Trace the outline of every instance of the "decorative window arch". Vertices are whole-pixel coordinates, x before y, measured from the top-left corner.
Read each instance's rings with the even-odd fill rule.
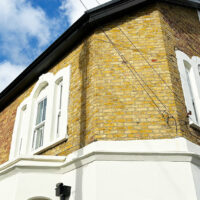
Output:
[[[13,133],[10,155],[10,159],[13,159],[21,155],[32,155],[38,153],[47,149],[67,139],[67,119],[68,101],[69,95],[70,73],[70,66],[66,67],[68,68],[63,68],[54,75],[51,73],[47,73],[40,76],[31,93],[30,96],[23,101],[18,108]]]
[[[180,73],[181,82],[183,90],[186,105],[188,113],[190,113],[189,119],[190,125],[196,128],[200,129],[200,70],[200,58],[196,57],[189,58],[186,54],[178,50],[176,52],[176,56],[178,64],[178,68]]]

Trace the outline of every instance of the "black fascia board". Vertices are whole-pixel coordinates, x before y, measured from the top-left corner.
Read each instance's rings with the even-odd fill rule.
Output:
[[[138,5],[142,6],[142,3],[146,3],[155,2],[154,0],[119,0],[114,0],[116,1],[112,1],[112,4],[108,4],[108,2],[106,7],[102,6],[103,7],[99,6],[98,9],[98,11],[97,11],[94,9],[89,10],[90,16],[89,20],[90,23],[94,23],[102,20],[106,17],[112,16],[116,14],[120,14],[125,12],[132,8],[137,6]]]
[[[85,37],[89,35],[90,31],[102,24],[107,20],[111,20],[113,16],[120,15],[127,12],[130,9],[137,7],[137,5],[142,6],[147,3],[157,2],[156,0],[113,0],[97,7],[93,9],[86,11],[82,17],[81,17],[71,26],[50,46],[34,61],[6,88],[0,93],[0,112],[8,105],[33,83],[37,80],[40,75],[49,69],[61,58],[68,52],[79,42]],[[157,0],[157,1],[171,3],[186,6],[197,8],[200,8],[200,3],[192,0]]]
[[[6,88],[0,93],[0,112],[16,98],[28,87],[36,81],[41,74],[45,72],[63,56],[69,49],[73,48],[74,44],[77,44],[77,41],[80,41],[84,34],[85,35],[89,30],[88,17],[89,17],[87,13],[86,13],[75,23],[63,34],[46,50],[32,63]]]
[[[163,2],[164,2],[178,5],[188,7],[199,9],[200,9],[200,0],[159,0]]]

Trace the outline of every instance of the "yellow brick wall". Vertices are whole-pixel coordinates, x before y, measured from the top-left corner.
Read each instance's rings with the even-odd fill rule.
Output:
[[[60,61],[57,65],[53,66],[50,71],[55,73],[62,68],[71,65],[70,97],[68,115],[68,133],[69,137],[67,141],[43,153],[45,155],[66,155],[92,142],[99,140],[125,140],[146,139],[169,138],[180,136],[183,134],[180,124],[180,108],[172,91],[176,89],[174,79],[180,79],[180,77],[174,77],[172,67],[169,61],[170,56],[170,51],[167,42],[164,30],[168,28],[162,13],[165,4],[153,4],[137,11],[135,10],[119,19],[116,19],[97,29],[77,47],[76,47]],[[0,163],[4,162],[8,159],[13,126],[17,107],[32,90],[33,86],[20,96],[1,113],[0,112]],[[182,90],[179,90],[180,96],[183,100]],[[129,41],[126,37],[123,33],[127,34]],[[109,38],[111,38],[112,44],[110,43]],[[1,145],[5,141],[5,145]]]
[[[200,132],[194,129],[189,126],[185,104],[183,96],[183,93],[180,80],[180,76],[178,71],[177,62],[175,54],[175,50],[179,50],[183,52],[189,56],[189,57],[196,56],[200,57],[200,23],[196,9],[172,5],[162,3],[158,5],[158,9],[160,13],[161,24],[165,46],[169,69],[170,69],[170,74],[172,82],[172,85],[174,93],[175,101],[178,113],[177,124],[180,124],[181,134],[182,135],[191,141],[200,144]]]
[[[112,40],[116,45],[120,52],[126,59],[129,63],[125,64],[116,52],[112,45],[106,42],[108,40],[99,28],[99,34],[94,36],[96,40],[94,43],[94,48],[93,52],[95,52],[97,69],[96,76],[96,106],[98,110],[96,117],[96,123],[95,138],[98,140],[126,140],[141,139],[168,138],[176,136],[178,134],[174,126],[173,121],[170,127],[166,122],[167,119],[165,115],[166,111],[175,116],[176,110],[173,97],[165,86],[161,81],[158,74],[162,72],[162,77],[171,88],[170,76],[166,58],[166,55],[160,23],[159,13],[155,6],[151,6],[137,12],[134,11],[130,16],[126,16],[112,24],[108,24],[104,29]],[[103,51],[101,50],[100,46],[104,46]],[[123,33],[127,35],[131,42],[126,37]],[[104,41],[98,41],[99,38]]]
[[[179,127],[176,127],[175,119],[177,118],[177,111],[173,93],[171,93],[172,87],[171,79],[160,20],[160,13],[157,8],[157,5],[152,5],[136,12],[135,11],[119,19],[108,23],[103,27],[98,28],[80,47],[80,52],[74,62],[70,61],[71,54],[65,58],[65,63],[72,64],[72,72],[69,119],[69,140],[61,145],[46,152],[46,155],[54,154],[59,155],[66,155],[72,151],[94,141],[101,140],[131,140],[140,139],[171,138],[181,135]],[[125,57],[128,63],[124,63],[119,54]],[[123,33],[124,32],[133,43],[132,45]],[[107,36],[111,39],[114,44],[111,44]],[[69,141],[72,148],[68,147]],[[167,82],[167,88],[164,82]],[[162,77],[163,83],[160,77]]]

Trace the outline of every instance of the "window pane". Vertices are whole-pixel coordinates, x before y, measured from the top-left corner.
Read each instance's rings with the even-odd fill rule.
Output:
[[[37,114],[36,125],[40,123],[45,120],[46,116],[46,110],[47,98],[45,98],[45,99],[40,102],[39,102],[37,110]]]
[[[42,146],[43,145],[43,141],[44,129],[44,125],[42,126],[41,127],[36,129],[35,131],[35,135],[33,136],[35,136],[33,148],[36,149]]]
[[[38,104],[37,113],[36,125],[40,123],[42,121],[41,117],[42,115],[42,111],[43,107],[42,109],[43,105],[43,101],[42,101]]]
[[[42,121],[44,121],[46,117],[46,109],[47,99],[45,98],[43,102],[43,110]]]

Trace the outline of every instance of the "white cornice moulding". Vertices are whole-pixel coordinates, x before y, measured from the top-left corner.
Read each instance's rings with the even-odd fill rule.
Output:
[[[18,170],[22,171],[26,169],[31,170],[38,170],[45,169],[45,173],[50,170],[56,173],[62,174],[70,171],[95,161],[151,161],[182,162],[190,162],[196,165],[200,166],[200,147],[190,142],[183,138],[178,138],[174,139],[147,140],[129,141],[100,141],[92,143],[81,149],[77,151],[72,153],[66,157],[64,156],[26,156],[20,157],[15,160],[6,162],[0,166],[0,175],[7,173],[17,168]]]

